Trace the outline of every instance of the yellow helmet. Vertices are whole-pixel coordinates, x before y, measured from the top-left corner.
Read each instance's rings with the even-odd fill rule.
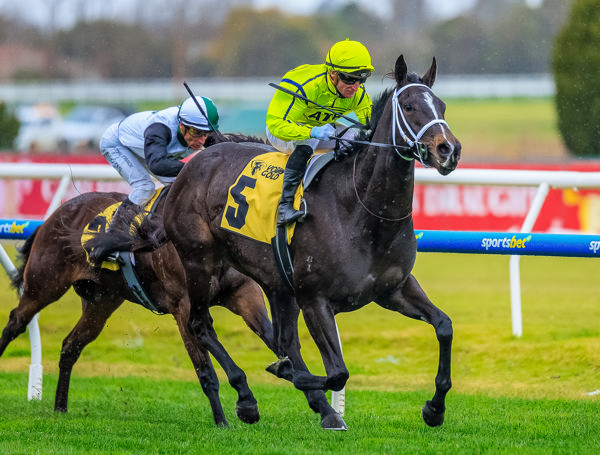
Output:
[[[346,40],[335,43],[328,52],[326,58],[326,65],[331,67],[335,71],[339,71],[354,74],[361,77],[367,77],[374,71],[374,67],[372,66],[370,54],[365,46],[361,42]]]

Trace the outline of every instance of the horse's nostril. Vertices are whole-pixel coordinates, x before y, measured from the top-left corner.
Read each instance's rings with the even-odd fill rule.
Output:
[[[452,154],[454,150],[454,148],[451,144],[447,142],[443,142],[443,143],[437,145],[437,151],[438,155],[442,161],[446,161]]]

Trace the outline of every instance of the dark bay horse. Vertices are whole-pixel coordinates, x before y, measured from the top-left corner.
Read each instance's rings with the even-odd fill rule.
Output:
[[[71,372],[84,347],[94,340],[102,331],[108,318],[126,299],[135,301],[120,271],[113,271],[90,266],[80,242],[81,233],[94,217],[109,206],[124,199],[126,195],[119,193],[86,193],[64,203],[30,236],[21,249],[22,264],[13,280],[15,287],[22,290],[18,306],[11,311],[8,322],[0,339],[0,356],[10,342],[23,332],[36,313],[61,298],[72,285],[82,301],[82,314],[77,324],[63,342],[59,363],[59,376],[55,399],[55,411],[66,412]],[[214,419],[217,425],[228,425],[218,395],[218,380],[205,346],[188,327],[190,304],[185,286],[184,271],[172,244],[167,243],[155,251],[135,253],[136,269],[140,283],[160,313],[170,314],[175,318],[186,349],[212,408]],[[255,282],[228,266],[217,263],[209,278],[209,306],[220,305],[241,316],[247,324],[268,346],[272,346],[273,332],[261,290]],[[245,373],[227,360],[228,356],[222,346],[214,350],[214,357],[223,365],[231,384],[238,392],[237,415],[245,423],[255,423],[259,418],[257,404],[247,384]],[[155,213],[161,214],[165,199],[159,202]],[[217,338],[213,330],[205,336]]]
[[[436,60],[422,77],[408,72],[404,57],[397,58],[393,74],[395,89],[385,91],[374,105],[370,131],[361,137],[370,144],[355,147],[346,158],[329,164],[304,193],[309,214],[303,223],[297,224],[290,248],[294,271],[292,292],[287,288],[278,271],[270,245],[253,240],[220,227],[230,188],[247,164],[264,151],[250,144],[216,144],[192,159],[179,175],[168,196],[164,217],[165,232],[175,246],[184,266],[191,303],[190,326],[200,337],[210,325],[208,280],[215,263],[222,259],[258,282],[269,298],[275,338],[275,351],[281,359],[269,367],[269,371],[291,382],[306,395],[311,408],[320,414],[322,428],[345,430],[345,422],[326,401],[325,390],[342,390],[349,376],[338,339],[334,317],[337,313],[354,311],[372,302],[408,317],[421,320],[433,325],[439,344],[439,361],[433,398],[425,403],[421,413],[427,425],[436,426],[443,424],[446,394],[451,387],[451,346],[453,334],[451,319],[432,303],[411,273],[415,261],[417,248],[412,219],[415,158],[445,176],[454,170],[460,157],[461,145],[444,121],[445,105],[431,90],[437,74]],[[300,310],[321,354],[327,376],[316,376],[310,373],[301,356],[297,325]],[[236,217],[240,222],[246,212],[239,183],[234,188],[240,202]],[[394,144],[406,148],[374,144]]]

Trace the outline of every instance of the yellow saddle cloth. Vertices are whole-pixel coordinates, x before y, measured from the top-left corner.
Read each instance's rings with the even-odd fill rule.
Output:
[[[258,241],[270,244],[276,233],[276,226],[277,210],[282,191],[284,169],[289,156],[278,152],[273,152],[260,155],[251,160],[238,177],[234,184],[229,188],[227,202],[224,208],[220,227]],[[295,196],[294,207],[299,210],[303,193],[303,188],[301,184]],[[287,238],[290,243],[294,231],[295,223],[287,227]]]
[[[109,206],[95,217],[83,230],[81,238],[82,247],[95,234],[105,232],[112,220],[121,202],[119,202]],[[154,195],[146,205],[144,208],[144,212],[137,215],[130,227],[130,232],[133,236],[135,233],[134,225],[139,225],[145,216],[147,216],[151,211],[165,187],[161,187],[156,190]],[[102,268],[114,271],[119,270],[119,265],[113,262],[105,261],[100,268]],[[86,252],[86,258],[89,264],[93,265],[89,259],[89,252],[83,248]]]

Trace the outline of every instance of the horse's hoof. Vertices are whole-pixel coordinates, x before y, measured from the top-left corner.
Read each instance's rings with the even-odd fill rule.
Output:
[[[290,381],[294,380],[293,379],[293,366],[291,360],[286,357],[270,364],[266,369],[266,371],[271,373],[279,378]]]
[[[439,411],[432,405],[431,401],[427,401],[421,411],[421,415],[426,424],[431,427],[437,427],[442,425],[444,421],[444,410]]]
[[[331,413],[323,418],[321,421],[321,425],[323,429],[329,430],[346,431],[347,427],[344,421],[341,416],[337,413]]]
[[[256,404],[252,405],[240,405],[236,405],[235,413],[238,418],[243,422],[247,424],[252,424],[258,422],[260,418],[258,407]]]

